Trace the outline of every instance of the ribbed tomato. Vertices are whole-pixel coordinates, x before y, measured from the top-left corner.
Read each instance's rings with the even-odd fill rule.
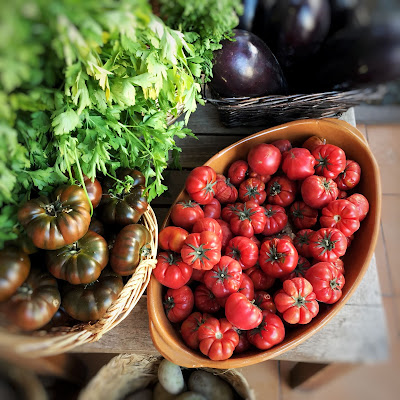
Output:
[[[216,177],[216,173],[211,167],[207,166],[201,166],[193,169],[190,173],[185,182],[185,188],[191,199],[198,203],[202,205],[207,204],[214,198],[215,192]]]
[[[257,245],[249,238],[242,236],[236,236],[230,240],[227,246],[224,254],[238,261],[241,266],[243,270],[253,267],[257,263],[259,252]]]
[[[175,323],[180,322],[187,318],[191,314],[194,304],[194,296],[192,290],[187,286],[185,285],[178,289],[168,289],[165,295],[163,304],[167,317],[171,322]]]

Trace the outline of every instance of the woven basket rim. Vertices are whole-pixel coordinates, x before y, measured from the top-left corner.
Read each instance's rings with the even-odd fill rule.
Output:
[[[2,329],[0,331],[0,348],[4,348],[5,351],[31,358],[49,356],[59,354],[72,349],[82,344],[97,341],[107,332],[112,329],[126,318],[133,309],[141,297],[148,285],[152,272],[156,265],[156,261],[158,244],[158,221],[152,208],[149,204],[147,209],[141,218],[140,222],[149,230],[151,237],[149,254],[140,262],[135,271],[124,286],[118,297],[108,309],[102,318],[94,323],[79,323],[71,327],[58,327],[45,331],[41,330],[28,334],[19,333],[15,334]]]

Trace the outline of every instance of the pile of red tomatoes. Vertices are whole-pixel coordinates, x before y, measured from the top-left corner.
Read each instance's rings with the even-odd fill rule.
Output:
[[[184,186],[191,200],[177,203],[172,207],[170,216],[173,226],[166,227],[159,234],[160,250],[153,276],[165,287],[164,304],[167,317],[179,330],[185,343],[192,349],[198,349],[212,360],[224,360],[251,347],[266,350],[283,341],[286,329],[299,324],[307,324],[319,313],[319,303],[333,304],[340,299],[345,281],[345,269],[342,259],[362,221],[368,213],[369,205],[367,198],[353,190],[360,180],[361,168],[357,162],[346,158],[345,151],[315,136],[308,139],[301,147],[293,148],[289,140],[280,140],[271,144],[261,143],[250,149],[246,160],[237,160],[230,165],[226,176],[217,173],[209,166],[200,166],[191,171]]]

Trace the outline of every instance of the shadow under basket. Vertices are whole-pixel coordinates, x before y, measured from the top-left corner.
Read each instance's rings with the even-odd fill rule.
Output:
[[[213,92],[206,95],[206,101],[214,105],[218,110],[221,122],[227,127],[250,126],[260,126],[269,127],[300,119],[311,118],[338,118],[351,107],[358,105],[364,102],[381,101],[387,90],[385,85],[381,85],[376,87],[359,89],[347,91],[334,91],[310,94],[277,95],[273,95],[251,98],[247,97],[235,98],[225,98],[219,97]]]

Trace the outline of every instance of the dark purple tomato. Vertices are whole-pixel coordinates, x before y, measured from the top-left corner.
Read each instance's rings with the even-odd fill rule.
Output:
[[[209,85],[216,92],[223,97],[253,97],[274,94],[284,94],[286,85],[280,66],[275,57],[268,47],[262,40],[252,33],[242,30],[234,29],[235,41],[226,40],[222,41],[222,49],[216,51],[214,56],[213,77]]]

